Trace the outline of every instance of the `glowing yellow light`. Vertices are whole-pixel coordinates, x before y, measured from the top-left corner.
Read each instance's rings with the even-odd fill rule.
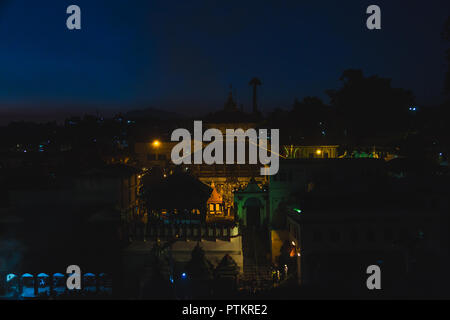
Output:
[[[158,148],[161,144],[162,143],[158,140],[156,140],[152,143],[153,147]]]
[[[293,241],[292,240],[292,245],[295,246],[296,246],[296,243]]]
[[[320,149],[316,151],[317,156],[318,155],[321,155],[322,153],[322,151]]]

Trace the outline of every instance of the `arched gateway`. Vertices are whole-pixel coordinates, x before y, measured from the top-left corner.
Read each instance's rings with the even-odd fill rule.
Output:
[[[235,192],[235,202],[237,209],[237,215],[239,219],[242,224],[248,227],[254,227],[258,228],[264,224],[268,217],[266,212],[267,192],[259,186],[253,178],[251,180],[245,189],[241,190]]]

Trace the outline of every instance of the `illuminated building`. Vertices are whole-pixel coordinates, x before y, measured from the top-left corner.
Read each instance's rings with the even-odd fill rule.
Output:
[[[234,216],[230,206],[226,206],[222,196],[218,193],[215,187],[214,182],[211,186],[212,190],[213,189],[210,197],[207,201],[207,205],[206,220],[207,222],[214,221],[219,222],[217,221],[229,220],[234,221]]]
[[[171,154],[172,148],[178,143],[174,142],[159,140],[140,142],[135,142],[135,151],[140,168],[144,167],[151,168],[155,166],[163,167],[170,167],[171,163]]]
[[[145,253],[150,251],[155,245],[170,248],[171,261],[170,266],[174,274],[168,274],[168,278],[183,273],[195,247],[199,245],[205,253],[205,257],[213,266],[217,266],[227,253],[243,270],[242,238],[235,220],[233,212],[225,204],[224,200],[212,183],[212,189],[188,173],[177,170],[163,179],[162,171],[158,176],[155,169],[143,178],[144,188],[147,195],[146,200],[149,210],[148,222],[144,227],[146,231],[142,234],[133,234],[133,240],[125,249],[123,253],[125,261],[145,261]],[[130,273],[145,276],[145,271],[134,269],[134,264],[127,264],[126,268]]]
[[[304,145],[298,146],[290,145],[286,145],[281,148],[282,152],[282,156],[286,159],[333,159],[338,158],[338,150],[339,146],[335,145],[310,145],[312,146]]]
[[[269,206],[268,199],[268,192],[264,188],[259,186],[255,179],[252,178],[247,186],[234,192],[234,196],[238,218],[242,225],[259,227],[270,222],[270,213],[268,210]]]
[[[208,165],[204,164],[198,165],[183,165],[184,170],[196,177],[206,185],[211,186],[214,182],[216,191],[223,198],[225,210],[234,210],[234,198],[233,191],[242,188],[246,187],[252,178],[256,179],[258,183],[263,184],[267,182],[267,178],[260,175],[260,165]],[[215,128],[221,130],[224,135],[227,129],[241,129],[246,130],[252,128],[257,128],[262,119],[259,112],[247,113],[238,108],[230,89],[230,92],[222,110],[207,115],[203,120],[206,129]],[[159,140],[159,144],[156,149],[154,145],[154,140],[141,142],[135,142],[135,152],[140,166],[149,168],[157,166],[164,168],[169,171],[175,167],[171,162],[171,154],[173,147],[179,142],[174,142]],[[190,150],[194,150],[192,145]],[[203,146],[207,146],[204,142]]]

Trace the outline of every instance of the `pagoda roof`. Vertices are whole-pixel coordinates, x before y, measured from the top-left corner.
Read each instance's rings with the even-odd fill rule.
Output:
[[[259,123],[261,120],[261,115],[258,113],[247,113],[243,111],[243,109],[238,108],[231,91],[230,92],[228,98],[222,110],[208,114],[204,119],[207,123],[215,123],[219,124],[228,123]]]
[[[222,203],[223,201],[223,199],[221,195],[219,194],[214,185],[214,182],[211,187],[213,188],[211,195],[207,202],[208,203]]]
[[[226,276],[235,277],[238,273],[239,275],[239,267],[232,257],[228,254],[226,254],[222,260],[220,262],[215,270],[217,275],[221,277],[228,277]]]

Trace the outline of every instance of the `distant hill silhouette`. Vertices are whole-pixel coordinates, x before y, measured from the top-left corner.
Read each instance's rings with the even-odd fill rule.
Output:
[[[133,120],[151,119],[166,120],[175,120],[182,119],[185,117],[182,115],[174,112],[166,111],[152,107],[149,107],[149,108],[137,110],[134,110],[126,113],[125,117],[128,119]]]

